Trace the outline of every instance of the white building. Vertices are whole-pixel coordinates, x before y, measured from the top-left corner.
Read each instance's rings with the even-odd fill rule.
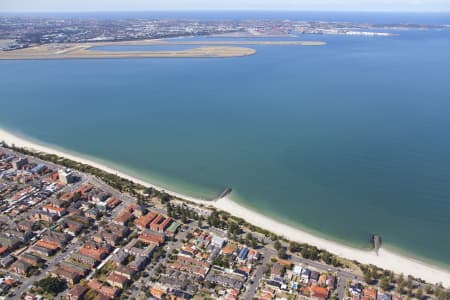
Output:
[[[214,234],[212,234],[212,237],[211,244],[220,248],[221,248],[225,245],[226,241],[226,239]]]
[[[60,182],[65,184],[69,184],[74,182],[75,181],[75,177],[71,169],[60,169],[58,172]]]

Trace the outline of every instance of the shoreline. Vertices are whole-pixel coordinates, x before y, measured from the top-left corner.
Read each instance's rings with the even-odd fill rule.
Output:
[[[225,211],[237,217],[244,219],[249,223],[267,230],[293,241],[309,244],[328,251],[338,256],[351,260],[355,260],[363,264],[372,264],[399,274],[410,275],[424,280],[430,283],[442,282],[445,287],[450,287],[450,271],[435,265],[423,262],[417,259],[406,256],[381,248],[378,255],[373,251],[369,251],[351,247],[314,235],[303,230],[286,224],[254,211],[241,204],[234,201],[228,196],[215,201],[210,201],[197,198],[171,191],[113,168],[86,158],[82,157],[52,148],[51,146],[28,140],[0,127],[0,141],[4,141],[8,144],[56,155],[80,162],[117,175],[140,184],[147,187],[151,187],[164,192],[174,197],[190,201],[194,203],[212,207]]]
[[[0,52],[0,60],[39,60],[72,59],[111,59],[134,58],[224,58],[248,56],[256,53],[255,49],[236,46],[207,46],[207,45],[185,50],[165,51],[103,51],[91,50],[94,46],[88,44],[84,45],[76,45],[60,49],[51,47],[47,45],[37,46],[18,50],[6,51]]]
[[[174,42],[161,40],[140,40],[138,41],[95,42],[77,43],[45,44],[32,46],[27,48],[7,51],[0,51],[0,60],[34,60],[57,59],[104,59],[137,58],[219,58],[238,57],[254,55],[257,50],[247,47],[252,45],[309,46],[321,46],[326,44],[325,42],[309,41],[178,41]],[[147,45],[150,46],[165,46],[188,45],[195,47],[187,50],[134,51],[110,51],[94,50],[92,48],[108,46],[128,46],[126,45],[139,46]]]

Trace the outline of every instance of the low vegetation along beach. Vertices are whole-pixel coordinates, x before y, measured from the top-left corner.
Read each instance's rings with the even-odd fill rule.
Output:
[[[153,58],[194,57],[235,57],[252,55],[256,53],[256,50],[241,46],[248,45],[279,45],[284,46],[288,45],[297,46],[320,46],[325,44],[324,42],[310,41],[213,41],[175,41],[146,40],[142,41],[112,42],[83,43],[63,44],[54,45],[50,44],[40,45],[22,49],[0,52],[0,59],[10,60],[33,59],[73,59],[96,58]],[[93,50],[92,47],[115,46],[128,46],[126,45],[169,46],[191,45],[195,48],[182,50],[152,51],[115,51]]]
[[[89,159],[58,150],[40,143],[32,142],[7,131],[0,129],[0,140],[9,145],[60,156],[85,164],[90,165],[103,171],[111,173],[146,187],[151,187],[164,192],[174,197],[196,203],[200,205],[212,207],[229,213],[234,216],[244,219],[246,222],[264,229],[292,241],[310,244],[344,258],[357,261],[364,264],[371,264],[401,274],[410,275],[434,283],[437,281],[441,282],[445,287],[450,287],[450,271],[407,257],[402,256],[382,248],[379,250],[378,254],[374,251],[366,251],[350,247],[319,237],[313,235],[309,233],[287,225],[251,210],[237,203],[227,196],[215,201],[209,201],[192,197],[175,192],[166,190],[161,187],[155,186],[149,182],[142,180]]]

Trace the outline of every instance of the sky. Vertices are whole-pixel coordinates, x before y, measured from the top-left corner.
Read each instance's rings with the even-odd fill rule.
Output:
[[[313,11],[318,10],[335,11],[378,11],[407,12],[411,11],[418,12],[450,12],[450,0],[0,0],[0,12],[53,12],[57,11],[66,12],[97,11],[147,11],[170,10],[304,10]]]

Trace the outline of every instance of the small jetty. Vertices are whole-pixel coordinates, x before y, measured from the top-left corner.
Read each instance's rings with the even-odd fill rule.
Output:
[[[225,197],[231,193],[232,192],[232,188],[228,187],[226,188],[220,193],[215,197],[211,200],[213,201],[216,201]]]
[[[377,255],[378,255],[379,250],[382,244],[382,240],[380,235],[376,234],[373,234],[371,238],[373,245],[374,248]]]

